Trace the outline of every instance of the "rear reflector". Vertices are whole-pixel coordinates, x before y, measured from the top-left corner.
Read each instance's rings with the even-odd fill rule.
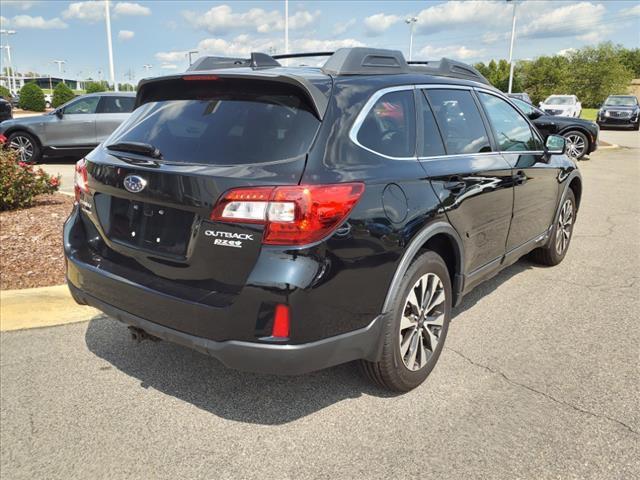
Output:
[[[272,337],[281,338],[288,338],[290,331],[290,311],[288,305],[278,304],[275,309],[273,329],[272,330]]]
[[[219,199],[212,212],[210,218],[216,221],[265,224],[263,243],[278,245],[301,245],[316,242],[326,237],[345,220],[364,192],[364,183],[347,183],[345,184],[242,188],[229,190]]]

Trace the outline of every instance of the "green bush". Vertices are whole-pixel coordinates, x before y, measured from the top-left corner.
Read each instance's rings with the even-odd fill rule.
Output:
[[[11,95],[10,90],[3,86],[0,86],[0,97],[7,99],[5,100],[9,100],[11,99]]]
[[[53,90],[52,103],[52,107],[56,108],[64,104],[73,99],[75,95],[71,89],[64,83],[60,82]]]
[[[0,210],[3,211],[29,207],[33,205],[36,195],[51,194],[58,190],[60,183],[60,176],[50,176],[41,168],[37,168],[30,164],[19,162],[17,152],[5,149],[0,149]]]
[[[20,91],[20,98],[19,105],[21,109],[33,111],[45,111],[45,101],[44,94],[41,88],[34,83],[26,83]]]
[[[95,93],[107,91],[106,85],[102,82],[86,82],[85,85],[85,89],[87,94],[91,93]]]

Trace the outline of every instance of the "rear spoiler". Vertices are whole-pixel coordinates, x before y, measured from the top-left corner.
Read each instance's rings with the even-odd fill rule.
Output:
[[[188,71],[182,74],[145,79],[141,80],[138,85],[136,99],[134,108],[149,102],[162,100],[167,98],[162,87],[174,86],[178,91],[183,91],[186,86],[184,82],[199,81],[211,81],[229,79],[237,79],[279,83],[295,87],[308,99],[318,118],[322,120],[326,112],[330,93],[330,89],[325,93],[310,81],[303,77],[291,74],[282,74],[266,70],[248,71],[212,70],[214,71]]]

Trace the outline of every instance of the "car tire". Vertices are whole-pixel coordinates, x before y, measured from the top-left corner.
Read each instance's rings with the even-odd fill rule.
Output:
[[[37,163],[41,157],[41,149],[38,140],[32,135],[24,131],[17,131],[10,134],[7,141],[8,148],[19,151],[19,160],[26,163]]]
[[[560,206],[560,211],[559,211],[548,242],[545,246],[534,250],[531,254],[531,258],[537,263],[549,266],[554,266],[559,264],[565,257],[569,247],[577,214],[577,209],[575,196],[570,187]]]
[[[392,293],[392,307],[387,317],[383,332],[381,357],[378,362],[361,361],[362,370],[372,381],[389,390],[399,392],[406,392],[423,383],[436,364],[444,345],[450,321],[452,305],[452,288],[448,269],[442,258],[434,251],[426,251],[414,260],[396,291]],[[423,301],[418,300],[422,295]]]
[[[640,118],[635,124],[633,128],[633,130],[638,131],[640,130]]]
[[[589,140],[585,134],[580,131],[574,130],[563,133],[563,137],[565,137],[567,144],[567,154],[571,157],[577,160],[581,159],[589,152],[590,148],[590,144]]]

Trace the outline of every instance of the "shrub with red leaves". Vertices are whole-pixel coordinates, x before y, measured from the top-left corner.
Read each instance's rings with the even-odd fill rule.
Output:
[[[47,174],[43,169],[26,163],[17,161],[17,152],[0,148],[0,210],[4,211],[30,207],[34,202],[35,197],[42,194],[52,194],[58,190],[60,183],[60,177]]]

